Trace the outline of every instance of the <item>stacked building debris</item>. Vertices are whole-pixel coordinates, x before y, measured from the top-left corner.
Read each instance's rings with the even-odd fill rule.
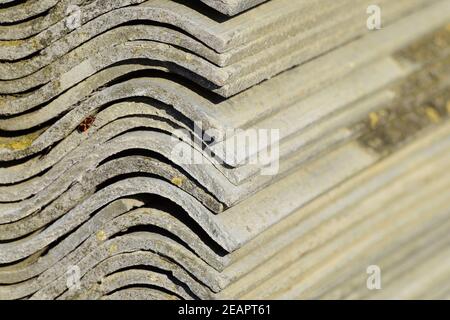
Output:
[[[450,298],[450,137],[450,0],[379,0],[375,7],[371,0],[200,0],[0,0],[0,299],[287,299]],[[367,280],[372,270],[382,273],[382,290],[371,290]]]

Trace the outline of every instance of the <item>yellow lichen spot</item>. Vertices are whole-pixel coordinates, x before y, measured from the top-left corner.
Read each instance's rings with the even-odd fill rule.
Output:
[[[107,237],[106,238],[106,234],[105,231],[101,230],[97,232],[96,236],[97,240],[101,242],[105,241]]]
[[[5,47],[18,46],[23,45],[21,44],[25,41],[21,40],[9,40],[7,41],[0,41],[0,47]]]
[[[380,121],[378,114],[374,112],[372,112],[369,114],[370,126],[373,129],[375,129],[379,123],[379,119]]]
[[[42,47],[39,41],[37,40],[39,39],[34,38],[31,40],[31,44],[32,48],[36,49],[40,49]]]
[[[448,114],[450,115],[450,99],[448,102],[447,100],[446,109]]]
[[[115,254],[113,253],[117,252],[118,248],[116,244],[112,244],[109,248],[109,253],[111,254]]]
[[[435,37],[434,42],[437,46],[441,47],[445,47],[447,44],[446,38],[442,35],[439,35]]]
[[[184,179],[180,177],[174,177],[173,179],[172,177],[171,183],[179,187],[181,187],[183,183],[183,181]]]
[[[446,27],[446,29],[449,33],[450,31],[450,25],[449,23]]]
[[[34,138],[30,136],[26,136],[19,140],[15,140],[4,142],[0,142],[0,149],[4,148],[12,150],[23,150],[29,147],[33,143],[34,139]]]
[[[440,122],[441,118],[438,112],[432,107],[426,107],[425,110],[425,112],[427,116],[433,123],[437,123]]]

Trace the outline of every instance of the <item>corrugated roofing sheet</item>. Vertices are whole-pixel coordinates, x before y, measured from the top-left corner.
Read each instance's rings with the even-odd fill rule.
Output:
[[[60,1],[21,1],[16,3],[0,0],[0,299],[290,299],[449,298],[450,263],[448,253],[449,216],[450,114],[450,2],[446,0],[419,0],[379,1],[384,28],[372,32],[366,27],[368,1],[204,0],[203,4],[180,0]],[[380,291],[367,291],[365,267],[379,265],[388,284]],[[236,141],[243,142],[260,132],[276,132],[276,139],[260,141],[242,153],[228,147]],[[73,270],[77,286],[69,285],[68,276]]]

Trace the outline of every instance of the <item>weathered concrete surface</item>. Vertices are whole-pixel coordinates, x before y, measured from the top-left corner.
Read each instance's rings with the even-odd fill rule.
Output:
[[[363,200],[368,203],[365,206],[372,209],[364,212],[367,214],[373,214],[372,218],[365,222],[366,227],[373,228],[374,219],[379,222],[383,217],[393,220],[395,216],[386,211],[384,215],[376,214],[380,208],[372,204],[376,203],[379,205],[386,203],[379,198],[388,196],[399,201],[401,199],[398,192],[405,195],[405,201],[420,201],[421,197],[417,193],[412,195],[408,190],[416,190],[417,186],[421,186],[423,179],[429,179],[437,174],[442,182],[448,184],[448,178],[442,175],[441,169],[445,167],[445,163],[449,164],[448,147],[444,147],[442,137],[448,134],[448,126],[431,137],[426,137],[395,156],[381,163],[363,175],[345,184],[330,195],[325,195],[316,202],[299,211],[281,224],[274,227],[261,235],[240,250],[236,251],[232,256],[237,260],[226,269],[224,274],[231,279],[233,277],[239,277],[247,273],[252,266],[260,265],[267,270],[274,270],[269,263],[261,264],[261,260],[271,256],[270,252],[278,252],[278,256],[272,259],[280,264],[280,255],[289,253],[288,256],[292,258],[292,251],[279,251],[280,247],[292,243],[288,248],[295,248],[296,252],[300,253],[308,247],[296,245],[295,238],[292,232],[298,232],[301,237],[298,241],[305,243],[306,239],[304,237],[306,225],[310,228],[320,225],[323,231],[319,234],[316,232],[310,233],[306,233],[306,237],[315,237],[322,234],[328,237],[333,235],[327,227],[332,228],[333,232],[339,232],[340,228],[336,228],[336,224],[333,219],[322,226],[321,222],[336,211],[349,216],[360,220],[364,218],[361,214],[361,207],[357,207],[353,214],[345,209],[355,201],[359,201]],[[420,206],[411,206],[418,212],[430,214],[436,219],[443,219],[448,220],[448,215],[444,217],[436,214],[428,209],[423,211]],[[305,220],[305,214],[321,207],[320,202],[328,204],[328,209],[324,210],[322,214],[315,214],[309,213],[311,219]],[[430,194],[436,194],[436,190],[442,190],[440,182],[430,186],[429,190],[423,190],[426,198]],[[375,190],[384,190],[383,186],[387,185],[393,179],[400,179],[390,187],[389,192],[382,192],[374,193]],[[417,223],[415,225],[424,226],[424,223],[431,220],[425,216],[424,220],[412,220],[408,218],[409,224]],[[233,287],[237,287],[241,290],[245,289],[241,281],[236,283],[220,295],[227,294]],[[50,288],[35,296],[39,298],[51,297]],[[344,206],[334,204],[329,201],[331,197],[337,197]],[[347,221],[339,218],[343,227],[351,225],[351,219]],[[260,271],[256,273],[252,271],[250,279],[258,279]],[[278,232],[284,227],[288,226],[295,229],[291,231]],[[267,239],[269,248],[261,244],[262,239]],[[354,238],[353,232],[351,237],[344,238],[349,244]],[[300,225],[292,222],[296,219],[300,219],[304,220]],[[362,187],[364,184],[371,187],[355,189],[354,186],[357,185]],[[419,170],[411,170],[412,167],[420,168],[423,163],[427,164]],[[64,290],[64,276],[59,287]],[[379,173],[384,171],[383,176],[386,178],[380,180]],[[113,252],[117,252],[113,242],[108,248],[114,248]],[[256,245],[264,254],[253,249]],[[348,196],[344,197],[340,196],[340,194],[347,192]],[[443,194],[439,195],[444,199],[449,195]],[[367,199],[364,198],[364,194],[372,195]],[[402,239],[397,232],[395,239]],[[411,218],[411,210],[409,209],[407,214]],[[272,237],[282,237],[276,241]],[[397,225],[393,225],[390,230],[395,229]],[[95,237],[97,242],[99,238],[98,233]],[[86,270],[91,270],[91,267],[86,267]],[[367,232],[362,228],[360,232]],[[256,290],[260,294],[264,291]],[[406,236],[412,231],[407,231]],[[99,236],[103,239],[103,233]],[[335,246],[331,249],[335,252]],[[117,247],[118,252],[120,252],[119,247]],[[405,190],[406,185],[409,189]],[[427,228],[421,228],[422,231]],[[406,221],[402,219],[398,221]],[[94,256],[98,257],[98,253]],[[129,241],[124,242],[129,244]]]
[[[26,11],[17,10],[16,21],[2,27],[30,32],[31,38],[0,51],[12,60],[1,64],[0,87],[7,94],[2,97],[0,131],[0,299],[110,299],[319,298],[329,296],[365,296],[361,288],[353,289],[360,277],[357,271],[377,259],[386,267],[388,278],[415,263],[412,274],[421,284],[410,288],[404,276],[392,283],[384,297],[446,296],[449,287],[438,284],[449,277],[446,250],[448,227],[448,169],[450,165],[450,59],[449,1],[383,1],[385,29],[368,33],[361,21],[367,1],[335,3],[328,7],[325,0],[312,3],[272,0],[230,19],[201,6],[163,0],[141,2],[113,2],[85,17],[81,29],[68,33],[59,14],[67,2],[41,2],[51,10],[37,18],[34,31],[21,21]],[[263,166],[246,162],[257,157],[266,145],[249,155],[227,154],[224,132],[228,129],[280,129],[279,170],[275,176],[260,175]],[[204,164],[187,164],[173,151],[179,144],[204,159]],[[81,290],[68,289],[67,272],[72,267],[79,267]],[[228,14],[247,9],[242,2],[232,1],[215,4]],[[144,11],[143,19],[170,23],[165,25],[123,24]],[[204,129],[215,129],[207,138],[193,129],[200,120]],[[397,262],[417,248],[430,248],[412,255],[404,264]],[[302,64],[256,86],[258,82],[298,64]],[[32,38],[43,40],[37,47],[28,47]],[[435,274],[427,280],[425,269],[434,267]],[[171,134],[177,129],[187,129],[174,139]],[[96,7],[97,1],[79,5]],[[3,16],[13,6],[0,9]],[[344,14],[329,20],[336,11]],[[50,26],[52,32],[38,32]]]
[[[30,0],[8,8],[0,8],[0,23],[12,23],[31,18],[45,12],[54,6],[60,1],[56,0]]]
[[[30,21],[41,26],[38,28],[35,27],[31,29],[43,31],[59,20],[68,15],[68,8],[71,6],[80,6],[82,11],[92,9],[96,9],[102,6],[107,8],[112,5],[112,1],[106,0],[99,1],[76,0],[31,0],[15,5],[10,5],[16,0],[1,0],[0,4],[9,4],[9,6],[4,8],[0,8],[0,23],[4,24],[7,23],[14,26],[20,24],[22,31],[29,25],[25,23]],[[235,15],[248,9],[269,0],[199,0],[202,2],[224,14],[229,15]],[[152,1],[142,0],[122,0],[120,5],[130,5],[148,2],[152,4]],[[186,1],[180,3],[189,6],[198,6],[198,4]],[[6,39],[12,39],[11,37]]]
[[[203,0],[201,1],[216,9],[226,14],[230,15],[234,15],[253,7],[269,0]]]
[[[449,147],[442,144],[448,130],[448,125],[435,135],[428,136],[375,166],[345,183],[329,193],[325,194],[260,235],[244,247],[232,254],[233,258],[238,260],[226,270],[239,279],[221,293],[219,298],[269,298],[274,293],[284,288],[288,289],[297,282],[299,288],[306,288],[313,283],[308,281],[309,277],[304,276],[303,280],[293,279],[307,270],[305,263],[312,270],[315,263],[323,261],[337,251],[345,259],[347,251],[335,237],[341,234],[342,240],[346,239],[349,248],[356,243],[357,220],[362,225],[360,234],[381,237],[385,228],[389,225],[392,239],[396,238],[396,221],[403,223],[411,221],[414,213],[421,214],[426,219],[411,222],[412,230],[422,231],[433,226],[440,221],[448,221],[448,209],[443,211],[428,208],[424,210],[424,206],[437,203],[431,197],[429,201],[422,201],[434,194],[439,194],[441,201],[449,196],[435,190],[444,191],[443,187],[448,184],[448,177],[442,175],[442,169],[449,165]],[[401,206],[407,205],[403,215],[410,218],[394,219],[394,212]],[[376,219],[387,221],[379,231],[373,232]],[[350,264],[348,268],[340,269],[356,272],[359,265]],[[429,179],[439,179],[436,184],[424,183]],[[388,253],[381,246],[379,253]],[[382,206],[392,206],[391,212]],[[327,244],[322,250],[317,249],[323,244]],[[266,248],[260,250],[265,253],[255,252],[259,248]],[[449,232],[447,223],[444,232]],[[335,266],[332,262],[330,266],[335,270]],[[311,298],[314,296],[303,296],[303,298]],[[320,289],[319,281],[316,289]],[[321,270],[317,264],[316,270]]]
[[[25,69],[34,65],[26,62],[24,66],[18,66],[2,64],[2,74],[22,78],[13,80],[7,77],[0,84],[0,92],[5,93],[19,93],[50,82],[52,77],[73,77],[69,74],[77,73],[76,79],[80,80],[104,68],[120,61],[132,59],[147,59],[159,61],[171,72],[193,79],[204,87],[226,97],[233,95],[298,64],[329,50],[366,32],[366,28],[360,24],[361,18],[361,12],[368,4],[363,2],[358,6],[353,5],[353,9],[342,7],[341,20],[335,21],[329,24],[317,22],[320,26],[318,31],[314,28],[296,38],[281,43],[243,60],[222,68],[214,66],[195,55],[179,50],[175,47],[158,43],[136,41],[123,44],[118,43],[113,54],[108,50],[98,52],[88,60],[80,61],[79,57],[89,56],[89,43],[80,47],[81,53],[75,50],[57,61],[30,75],[24,76],[30,72]],[[419,5],[414,2],[409,1],[405,3],[385,3],[392,8],[386,8],[385,17],[386,23],[406,13]],[[109,48],[108,42],[93,46]],[[280,14],[279,19],[285,21],[286,17]],[[416,0],[422,5],[421,0]],[[340,30],[338,35],[335,30]],[[69,75],[63,76],[68,71]],[[314,41],[312,45],[307,44]]]

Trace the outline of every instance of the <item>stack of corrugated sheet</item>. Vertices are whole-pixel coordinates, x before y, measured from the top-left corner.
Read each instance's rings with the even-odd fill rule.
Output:
[[[368,0],[265,1],[225,0],[182,1],[178,0],[1,0],[0,11],[0,299],[78,299],[345,298],[450,298],[450,289],[450,99],[450,0],[379,0],[384,28],[372,32],[366,27]],[[277,135],[243,154],[229,151],[229,142],[245,140],[249,132],[276,132]],[[382,272],[382,290],[368,290],[366,267],[376,264]]]

